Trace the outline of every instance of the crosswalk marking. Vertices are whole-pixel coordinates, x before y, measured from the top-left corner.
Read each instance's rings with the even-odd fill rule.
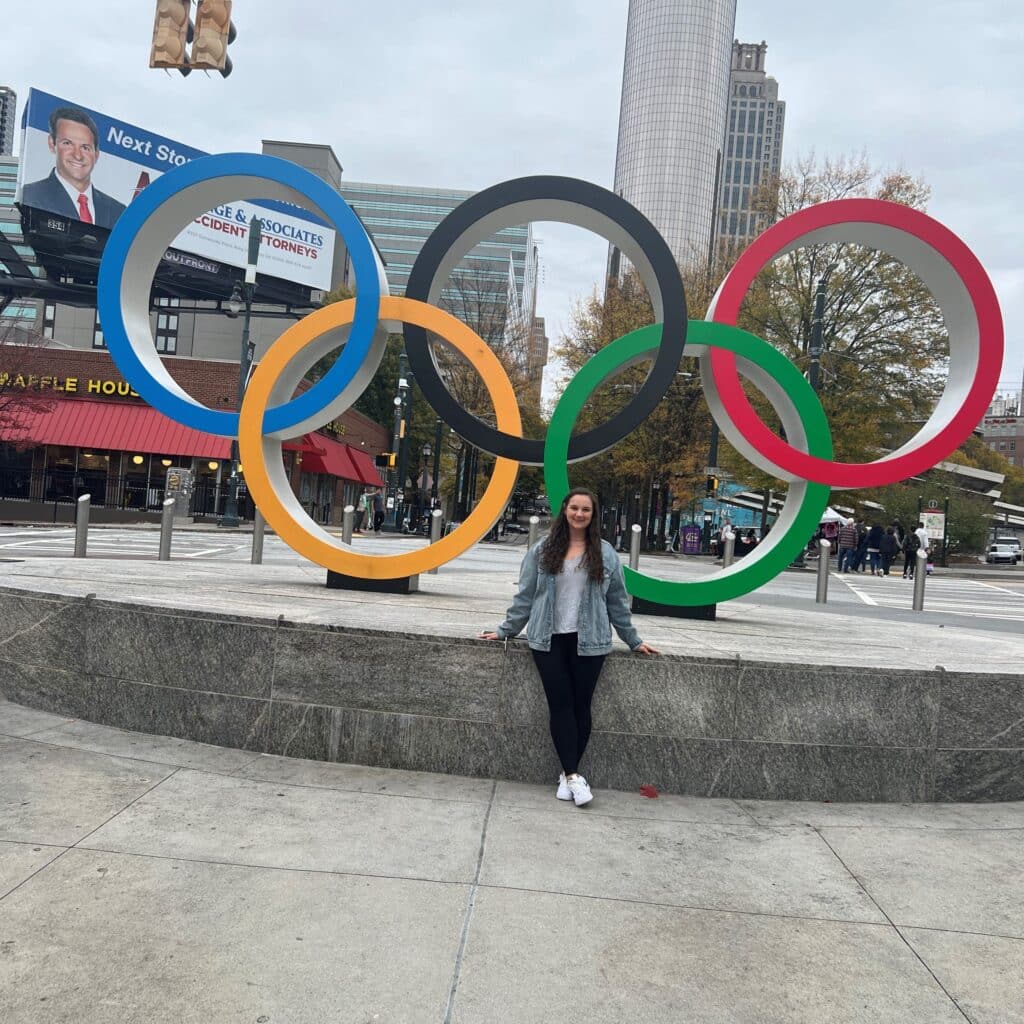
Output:
[[[980,580],[929,577],[925,586],[924,609],[975,618],[985,618],[1002,621],[1024,622],[1024,593]],[[902,577],[861,577],[854,583],[844,574],[832,573],[841,579],[846,586],[866,603],[879,607],[907,610],[913,606],[913,584],[904,581]]]

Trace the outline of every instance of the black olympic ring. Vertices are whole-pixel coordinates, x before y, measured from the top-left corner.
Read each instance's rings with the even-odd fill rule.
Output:
[[[599,233],[619,248],[637,270],[648,291],[662,332],[656,357],[640,389],[624,409],[603,424],[571,439],[568,449],[568,462],[581,461],[607,449],[641,426],[667,392],[683,355],[688,319],[684,287],[677,263],[665,240],[645,216],[621,197],[593,183],[561,176],[535,176],[516,179],[490,187],[466,199],[439,224],[425,242],[409,275],[405,296],[435,305],[452,270],[471,247],[503,228],[534,221],[559,221]],[[440,374],[425,329],[406,323],[404,327],[405,347],[413,373],[434,411],[468,442],[487,453],[538,466],[544,463],[544,440],[515,437],[492,427],[465,410],[450,394]]]

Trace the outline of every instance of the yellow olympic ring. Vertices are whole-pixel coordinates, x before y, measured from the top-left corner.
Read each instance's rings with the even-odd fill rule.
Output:
[[[456,530],[427,547],[393,556],[360,555],[321,528],[306,513],[292,491],[284,472],[280,438],[264,436],[262,429],[263,418],[279,379],[300,352],[328,331],[352,324],[356,300],[347,300],[321,308],[287,329],[272,345],[253,374],[240,409],[239,448],[248,490],[267,522],[290,548],[313,562],[341,574],[371,579],[386,579],[417,575],[459,556],[486,534],[511,498],[520,463],[508,458],[497,458],[492,477],[476,508]],[[501,363],[481,338],[464,323],[435,306],[404,297],[381,297],[379,319],[405,322],[431,331],[463,355],[479,373],[493,402],[498,430],[522,437],[521,417],[514,389]]]

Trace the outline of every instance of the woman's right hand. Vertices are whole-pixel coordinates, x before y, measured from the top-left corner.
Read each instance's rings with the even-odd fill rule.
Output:
[[[478,635],[485,640],[496,641],[500,639],[500,638],[497,632],[491,631],[483,631]]]

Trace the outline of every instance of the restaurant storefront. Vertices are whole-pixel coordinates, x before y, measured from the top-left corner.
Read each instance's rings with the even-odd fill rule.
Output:
[[[150,407],[124,383],[106,352],[41,350],[22,355],[17,367],[0,367],[0,392],[7,398],[0,426],[0,521],[69,522],[78,496],[89,493],[95,520],[127,522],[156,518],[163,501],[168,470],[189,469],[193,482],[190,516],[213,520],[223,514],[231,468],[229,439],[183,427]],[[354,503],[365,488],[383,485],[372,457],[387,448],[387,431],[352,409],[321,430],[284,442],[284,463],[298,499],[318,523],[337,525],[345,503]],[[169,359],[164,362],[175,379],[193,396],[213,408],[232,408],[226,398],[237,388],[237,364],[204,360]],[[244,488],[244,465],[238,510],[244,519],[252,517],[253,507]]]

